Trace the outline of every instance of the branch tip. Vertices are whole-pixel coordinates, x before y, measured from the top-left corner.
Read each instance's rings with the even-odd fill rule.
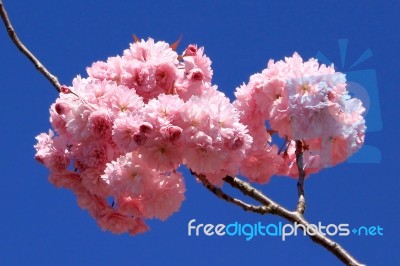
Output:
[[[50,83],[55,87],[58,92],[60,92],[60,84],[56,76],[52,75],[44,66],[30,51],[20,40],[17,35],[13,27],[5,9],[2,0],[0,0],[0,14],[9,36],[12,41],[17,47],[34,65],[39,72],[43,74]]]

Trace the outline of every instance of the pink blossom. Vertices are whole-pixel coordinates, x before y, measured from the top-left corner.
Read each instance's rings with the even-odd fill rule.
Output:
[[[217,140],[213,140],[213,138],[207,134],[200,131],[190,136],[191,137],[187,136],[186,144],[186,148],[184,150],[184,156],[186,164],[194,171],[198,173],[213,173],[219,170],[225,161],[226,153],[222,152],[222,148],[223,144]]]
[[[138,150],[139,152],[150,168],[157,169],[161,171],[170,171],[176,169],[183,162],[182,145],[175,140],[180,133],[175,128],[175,136],[173,135],[162,137],[148,139],[144,145],[140,146]]]
[[[125,155],[120,156],[117,160],[107,163],[107,166],[101,178],[109,185],[114,195],[119,195],[136,197],[141,194],[142,194],[145,189],[146,184],[147,180],[151,180],[156,173],[148,167],[146,163],[137,152],[133,153],[128,153]]]
[[[115,151],[111,144],[105,141],[98,141],[94,140],[87,143],[78,145],[72,148],[72,152],[77,161],[82,165],[84,169],[88,167],[93,168],[99,167],[105,165],[109,161],[113,159]]]
[[[144,106],[143,99],[137,95],[137,93],[133,90],[127,88],[127,87],[123,86],[119,86],[111,97],[110,102],[110,106],[113,112],[117,117],[122,113],[129,111],[133,114],[137,114],[141,113]]]
[[[115,234],[119,234],[127,232],[132,232],[131,234],[138,232],[146,231],[143,227],[141,223],[139,225],[141,228],[140,230],[135,229],[138,227],[138,221],[135,219],[131,217],[126,216],[121,213],[110,208],[109,208],[105,210],[104,211],[101,217],[97,220],[100,227],[104,230],[108,230]]]
[[[184,56],[183,58],[185,66],[185,72],[189,74],[195,68],[202,73],[203,80],[206,82],[210,82],[213,74],[213,72],[211,68],[211,61],[208,57],[204,55],[204,48],[202,47],[197,49],[196,53],[191,56]]]
[[[54,171],[50,173],[49,178],[48,178],[50,182],[51,183],[58,188],[62,188],[61,187],[69,189],[75,190],[82,187],[81,180],[82,180],[79,174],[78,173],[69,171],[69,170],[64,169],[62,170]]]
[[[108,184],[101,178],[101,176],[104,172],[104,167],[99,167],[101,168],[88,168],[83,171],[80,175],[82,179],[82,185],[91,193],[102,197],[106,197],[110,195],[110,188]]]
[[[93,218],[97,219],[102,216],[104,210],[109,209],[110,207],[107,202],[105,198],[97,196],[98,195],[93,194],[87,190],[83,185],[72,190],[77,198],[77,202],[80,208],[87,210]]]
[[[66,169],[69,165],[69,161],[67,149],[66,144],[62,139],[58,137],[54,137],[53,131],[49,130],[49,134],[43,133],[36,137],[39,143],[34,146],[36,150],[35,159],[50,169],[54,171]]]
[[[57,104],[53,104],[50,108],[50,121],[55,131],[61,135],[68,136],[69,134],[67,131],[66,125],[65,116],[64,114],[58,114],[58,113],[55,108]]]
[[[182,130],[180,127],[171,125],[167,125],[160,128],[161,137],[172,142],[174,142],[178,140],[181,136],[182,134]]]
[[[186,49],[183,54],[183,56],[195,56],[197,53],[197,46],[195,45],[191,45],[193,44],[189,45]]]
[[[132,236],[133,236],[140,233],[144,233],[148,231],[149,229],[149,228],[145,222],[140,218],[136,218],[135,221],[135,226],[129,230],[129,234]]]
[[[177,70],[176,66],[172,63],[171,62],[167,62],[165,63],[161,63],[157,65],[156,66],[155,74],[156,86],[160,88],[164,93],[169,94],[173,93],[174,83],[177,77]]]
[[[184,102],[176,95],[169,95],[161,94],[155,99],[149,101],[145,108],[145,120],[151,124],[158,129],[164,125],[173,124],[179,123],[181,110],[183,108]]]
[[[147,137],[145,133],[140,132],[140,128],[144,123],[142,119],[139,115],[132,115],[130,114],[117,119],[116,119],[114,124],[113,131],[113,139],[117,146],[120,150],[126,152],[133,151],[136,147],[145,143]]]
[[[80,92],[79,96],[81,101],[82,101],[90,107],[90,109],[97,110],[99,107],[107,109],[109,106],[110,98],[114,95],[116,90],[120,87],[114,81],[102,80],[103,81],[96,80],[92,80],[89,84],[85,85],[85,89],[84,92]]]
[[[143,199],[143,210],[145,218],[151,218],[156,217],[162,220],[166,220],[172,213],[178,211],[185,197],[184,198],[185,187],[183,182],[183,178],[181,174],[177,172],[173,172],[169,175],[160,174],[158,178],[153,179],[152,183],[144,195]]]
[[[245,176],[251,181],[263,184],[269,181],[270,177],[278,173],[279,166],[282,164],[282,160],[277,154],[277,150],[276,145],[272,147],[267,147],[258,149],[253,151],[249,151],[246,157],[243,161],[240,167],[240,173]]]
[[[119,211],[125,215],[130,216],[138,217],[142,217],[143,215],[143,205],[142,201],[144,201],[138,197],[124,196],[122,196],[118,198],[117,203],[116,202]]]
[[[105,110],[98,110],[100,111],[96,111],[92,112],[88,118],[88,121],[87,128],[90,132],[93,137],[107,141],[111,138],[112,128],[112,122],[109,116]]]
[[[122,71],[121,60],[122,62],[121,57],[117,56],[116,57],[112,57],[108,58],[107,62],[98,61],[98,62],[93,63],[91,67],[86,68],[88,74],[91,78],[101,80],[99,81],[106,80],[110,80],[115,81],[119,83]]]
[[[183,130],[183,142],[185,146],[184,153],[185,162],[194,172],[211,175],[219,176],[220,180],[227,174],[235,175],[238,170],[239,163],[245,156],[245,150],[249,148],[253,139],[247,133],[247,129],[239,121],[239,114],[234,107],[228,100],[225,95],[215,90],[210,90],[207,94],[202,97],[193,97],[186,102],[181,112],[182,122],[181,127]],[[217,181],[217,178],[212,179]]]
[[[155,43],[153,39],[150,38],[146,41],[142,40],[138,42],[131,44],[130,49],[125,50],[124,53],[123,59],[128,60],[135,60],[143,62],[168,62],[177,63],[177,59],[178,57],[177,53],[170,48],[168,43],[160,41]]]
[[[67,132],[72,135],[74,135],[74,138],[79,141],[88,138],[89,134],[87,130],[87,126],[88,120],[89,117],[92,112],[92,108],[89,106],[85,104],[81,104],[81,105],[76,106],[76,108],[71,109],[71,112],[67,114],[65,119],[67,120],[66,126]]]
[[[156,68],[154,65],[138,62],[133,64],[131,63],[124,67],[125,71],[126,71],[122,77],[121,81],[123,85],[124,85],[131,89],[133,88],[137,94],[143,98],[144,102],[146,102],[150,99],[156,97],[163,92],[162,88],[155,86],[157,85],[156,74]]]

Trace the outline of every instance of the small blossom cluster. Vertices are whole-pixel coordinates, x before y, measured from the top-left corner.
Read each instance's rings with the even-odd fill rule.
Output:
[[[155,42],[150,39],[135,42],[119,56],[111,57],[105,62],[100,61],[87,68],[88,78],[76,77],[70,87],[63,86],[59,97],[50,109],[50,119],[53,129],[36,137],[37,141],[35,158],[50,170],[49,180],[56,186],[70,189],[75,193],[80,207],[87,210],[103,229],[116,233],[128,232],[133,235],[148,230],[145,220],[155,218],[164,220],[179,209],[184,198],[185,186],[178,168],[183,164],[198,173],[205,174],[215,185],[221,185],[223,176],[238,174],[240,162],[246,157],[246,151],[253,143],[245,125],[240,122],[240,114],[226,96],[211,84],[212,72],[210,59],[204,55],[204,49],[191,44],[180,56],[166,42]]]
[[[298,169],[296,163],[296,141],[303,141],[303,163],[306,174],[314,173],[323,168],[332,166],[344,161],[361,147],[364,141],[365,128],[365,121],[362,114],[365,110],[360,100],[349,96],[346,86],[345,75],[334,70],[333,66],[320,65],[314,58],[304,62],[298,54],[294,52],[294,55],[282,61],[275,62],[271,60],[262,72],[251,76],[249,83],[238,88],[235,94],[237,98],[233,105],[241,112],[241,122],[247,126],[250,134],[254,140],[251,147],[247,152],[247,156],[241,165],[241,173],[253,181],[263,183],[268,181],[270,176],[274,174],[298,177]],[[271,145],[271,134],[276,134],[285,139],[286,144],[280,154],[276,145]],[[266,121],[268,121],[269,130],[267,130]]]

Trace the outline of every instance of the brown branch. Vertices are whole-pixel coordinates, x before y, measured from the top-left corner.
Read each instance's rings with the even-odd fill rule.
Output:
[[[325,235],[321,234],[314,226],[310,226],[310,223],[304,218],[303,214],[297,211],[292,212],[283,207],[277,203],[274,202],[261,192],[253,187],[249,183],[242,180],[236,177],[226,176],[223,180],[230,185],[235,188],[241,191],[244,195],[248,196],[265,205],[270,207],[269,213],[279,216],[289,221],[298,225],[303,225],[306,229],[308,231],[307,235],[316,243],[324,247],[333,254],[341,261],[347,265],[361,266],[362,264],[356,260],[353,256],[337,243],[332,240]],[[299,227],[303,230],[301,226]]]
[[[22,53],[29,58],[29,59],[35,66],[38,71],[43,74],[56,89],[59,93],[60,92],[60,88],[61,86],[56,76],[52,75],[44,66],[26,47],[19,39],[9,19],[6,11],[3,4],[2,0],[0,0],[0,15],[3,21],[9,36],[13,42]]]
[[[304,184],[305,174],[303,160],[304,144],[301,140],[297,140],[296,143],[296,149],[295,153],[296,157],[296,163],[298,168],[299,176],[299,177],[297,185],[298,193],[298,201],[296,209],[297,213],[304,214],[306,206],[305,196],[304,191]]]
[[[280,214],[289,215],[292,213],[291,212],[269,198],[260,191],[251,186],[251,184],[240,179],[236,177],[226,176],[223,180],[230,185],[235,188],[242,192],[243,194],[252,198],[264,205],[269,207],[270,209],[269,213],[277,215]]]
[[[224,192],[219,188],[215,186],[208,180],[206,176],[202,174],[198,174],[190,170],[192,175],[196,176],[203,185],[211,192],[219,198],[220,198],[226,201],[234,204],[242,208],[243,210],[258,213],[263,215],[271,211],[269,206],[255,206],[244,202],[229,195]]]

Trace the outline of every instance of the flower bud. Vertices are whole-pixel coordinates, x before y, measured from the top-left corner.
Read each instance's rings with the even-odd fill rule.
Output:
[[[160,133],[162,134],[164,138],[169,140],[171,141],[175,141],[179,139],[182,133],[182,129],[180,127],[176,126],[167,125],[169,126],[165,126],[160,129]]]
[[[146,134],[150,133],[153,129],[153,127],[150,123],[146,122],[144,122],[141,126],[140,124],[139,131],[142,133]]]
[[[55,111],[56,111],[58,115],[62,115],[66,113],[70,110],[70,107],[67,103],[61,102],[55,104]]]
[[[184,52],[183,56],[195,56],[197,53],[197,47],[193,45],[189,45],[187,49]]]

